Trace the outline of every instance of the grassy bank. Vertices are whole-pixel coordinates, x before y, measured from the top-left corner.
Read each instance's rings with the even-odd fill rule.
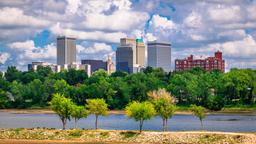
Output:
[[[245,144],[252,144],[256,143],[256,133],[235,133],[213,132],[200,131],[190,132],[157,132],[147,131],[140,133],[136,131],[125,131],[103,130],[68,130],[42,129],[0,129],[0,142],[10,142],[20,140],[20,142],[24,141],[26,143],[32,142],[39,143],[62,143],[66,142],[77,143],[90,143],[94,142],[103,143],[149,143],[164,143],[183,144],[187,143],[208,144],[218,144],[223,143],[234,144],[238,143]]]
[[[252,105],[228,105],[224,107],[221,111],[208,111],[208,113],[256,113],[256,104]],[[0,112],[20,113],[40,113],[38,114],[45,113],[47,114],[54,113],[49,107],[42,107],[44,108],[38,107],[32,107],[34,108],[20,109],[0,109]],[[176,114],[191,114],[190,109],[190,105],[177,105],[177,109]],[[110,109],[109,114],[124,114],[124,111],[122,110],[111,110]]]

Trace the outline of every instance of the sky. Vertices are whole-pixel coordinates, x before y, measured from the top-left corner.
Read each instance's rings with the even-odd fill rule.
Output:
[[[4,71],[9,66],[13,65],[22,70],[27,70],[27,65],[33,61],[43,61],[51,63],[56,63],[56,37],[65,35],[77,38],[77,60],[86,59],[100,59],[105,60],[108,54],[115,57],[115,51],[118,45],[120,38],[126,37],[137,38],[143,38],[144,42],[155,40],[169,42],[172,44],[172,67],[174,67],[174,59],[179,58],[184,58],[191,54],[195,55],[199,58],[203,58],[209,56],[213,56],[215,51],[219,50],[223,52],[223,56],[226,61],[226,70],[233,68],[256,68],[256,0],[0,0],[0,70]]]

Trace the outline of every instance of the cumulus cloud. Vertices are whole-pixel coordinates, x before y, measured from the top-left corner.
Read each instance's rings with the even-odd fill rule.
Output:
[[[67,0],[68,5],[67,5],[66,9],[66,13],[76,14],[74,13],[76,13],[78,9],[82,4],[80,0]]]
[[[158,15],[154,15],[152,18],[151,22],[150,20],[150,26],[151,24],[154,28],[165,29],[174,29],[176,28],[176,24],[172,21],[167,19],[166,17],[162,17]]]
[[[110,55],[112,56],[115,53],[110,45],[109,45],[105,43],[90,43],[89,45],[85,42],[83,42],[79,45],[77,45],[78,59],[98,59],[105,60],[109,54]]]
[[[94,54],[97,53],[110,53],[112,52],[112,48],[111,46],[104,43],[93,43],[95,44],[91,47],[85,47],[81,45],[78,45],[77,48],[78,53]]]
[[[184,20],[185,27],[186,26],[190,28],[200,28],[202,25],[202,19],[201,15],[196,12],[193,12],[189,14]]]
[[[4,53],[0,53],[0,64],[5,64],[6,61],[10,58],[10,54],[5,52]]]
[[[236,5],[229,6],[223,5],[219,5],[216,7],[212,7],[208,9],[209,18],[213,21],[215,21],[220,23],[224,23],[228,22],[226,23],[241,21],[242,19],[242,15],[240,6]]]
[[[30,16],[24,14],[23,10],[16,8],[12,8],[7,7],[0,9],[0,27],[8,27],[21,26],[38,27],[44,27],[49,25],[50,23],[49,21],[45,20],[38,19],[34,17]]]
[[[100,41],[109,42],[118,43],[121,37],[126,37],[126,34],[121,32],[110,32],[94,31],[90,32],[80,31],[66,28],[62,28],[61,29],[60,24],[57,24],[50,28],[50,29],[53,34],[58,35],[62,35],[75,37],[82,40],[89,40]]]
[[[56,57],[56,48],[55,44],[52,43],[43,47],[36,47],[34,43],[34,41],[30,40],[22,42],[14,42],[8,45],[11,49],[15,51],[17,55],[16,60],[17,60],[17,64],[21,66],[23,65],[27,65],[27,64],[32,62],[33,61],[42,61],[49,60],[53,61]]]
[[[133,29],[134,28],[143,27],[148,18],[148,14],[146,13],[129,11],[125,10],[120,10],[122,11],[117,11],[110,15],[100,14],[91,13],[86,16],[86,20],[82,23],[84,27],[92,29],[105,30],[125,31],[129,31]]]

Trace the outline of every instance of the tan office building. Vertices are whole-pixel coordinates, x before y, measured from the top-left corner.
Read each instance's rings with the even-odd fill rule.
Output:
[[[119,71],[125,71],[129,73],[132,73],[138,71],[135,69],[139,69],[145,67],[145,46],[142,40],[140,39],[123,38],[121,39],[120,40],[120,45],[117,49],[116,54],[116,70]]]
[[[71,64],[76,62],[76,40],[75,38],[67,37],[63,36],[65,37],[58,37],[57,40],[57,63],[58,65]]]

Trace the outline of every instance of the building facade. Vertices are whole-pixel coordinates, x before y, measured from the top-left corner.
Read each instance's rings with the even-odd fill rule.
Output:
[[[116,52],[116,70],[119,71],[124,71],[130,73],[137,72],[138,69],[146,67],[145,66],[145,46],[142,39],[135,39],[127,38],[124,38],[120,39],[120,44]]]
[[[65,64],[71,64],[75,62],[76,62],[76,39],[74,38],[68,37],[62,36],[64,37],[58,37],[57,40],[57,63],[58,65],[62,65],[63,66]]]
[[[115,71],[115,67],[113,61],[112,62],[112,57],[110,56],[108,56],[107,63],[107,73],[110,74],[114,72]]]
[[[225,70],[225,60],[223,60],[222,56],[222,52],[218,51],[216,51],[214,57],[209,57],[205,59],[194,59],[192,54],[188,57],[184,59],[176,59],[175,62],[175,70],[178,71],[189,70],[196,67],[199,67],[207,71],[218,70],[222,71],[223,73]]]
[[[148,42],[147,47],[148,45],[148,66],[155,68],[161,68],[166,72],[170,72],[171,70],[171,45],[172,44],[168,43],[154,41],[152,42]]]
[[[37,71],[38,67],[40,66],[45,67],[47,67],[52,68],[50,69],[54,72],[60,72],[61,70],[61,69],[60,65],[53,64],[45,62],[33,62],[30,64],[28,64],[28,70],[31,71],[29,70]]]
[[[102,60],[81,60],[81,64],[86,64],[91,65],[91,71],[92,73],[100,69],[103,69],[107,71],[107,62],[106,62]]]

